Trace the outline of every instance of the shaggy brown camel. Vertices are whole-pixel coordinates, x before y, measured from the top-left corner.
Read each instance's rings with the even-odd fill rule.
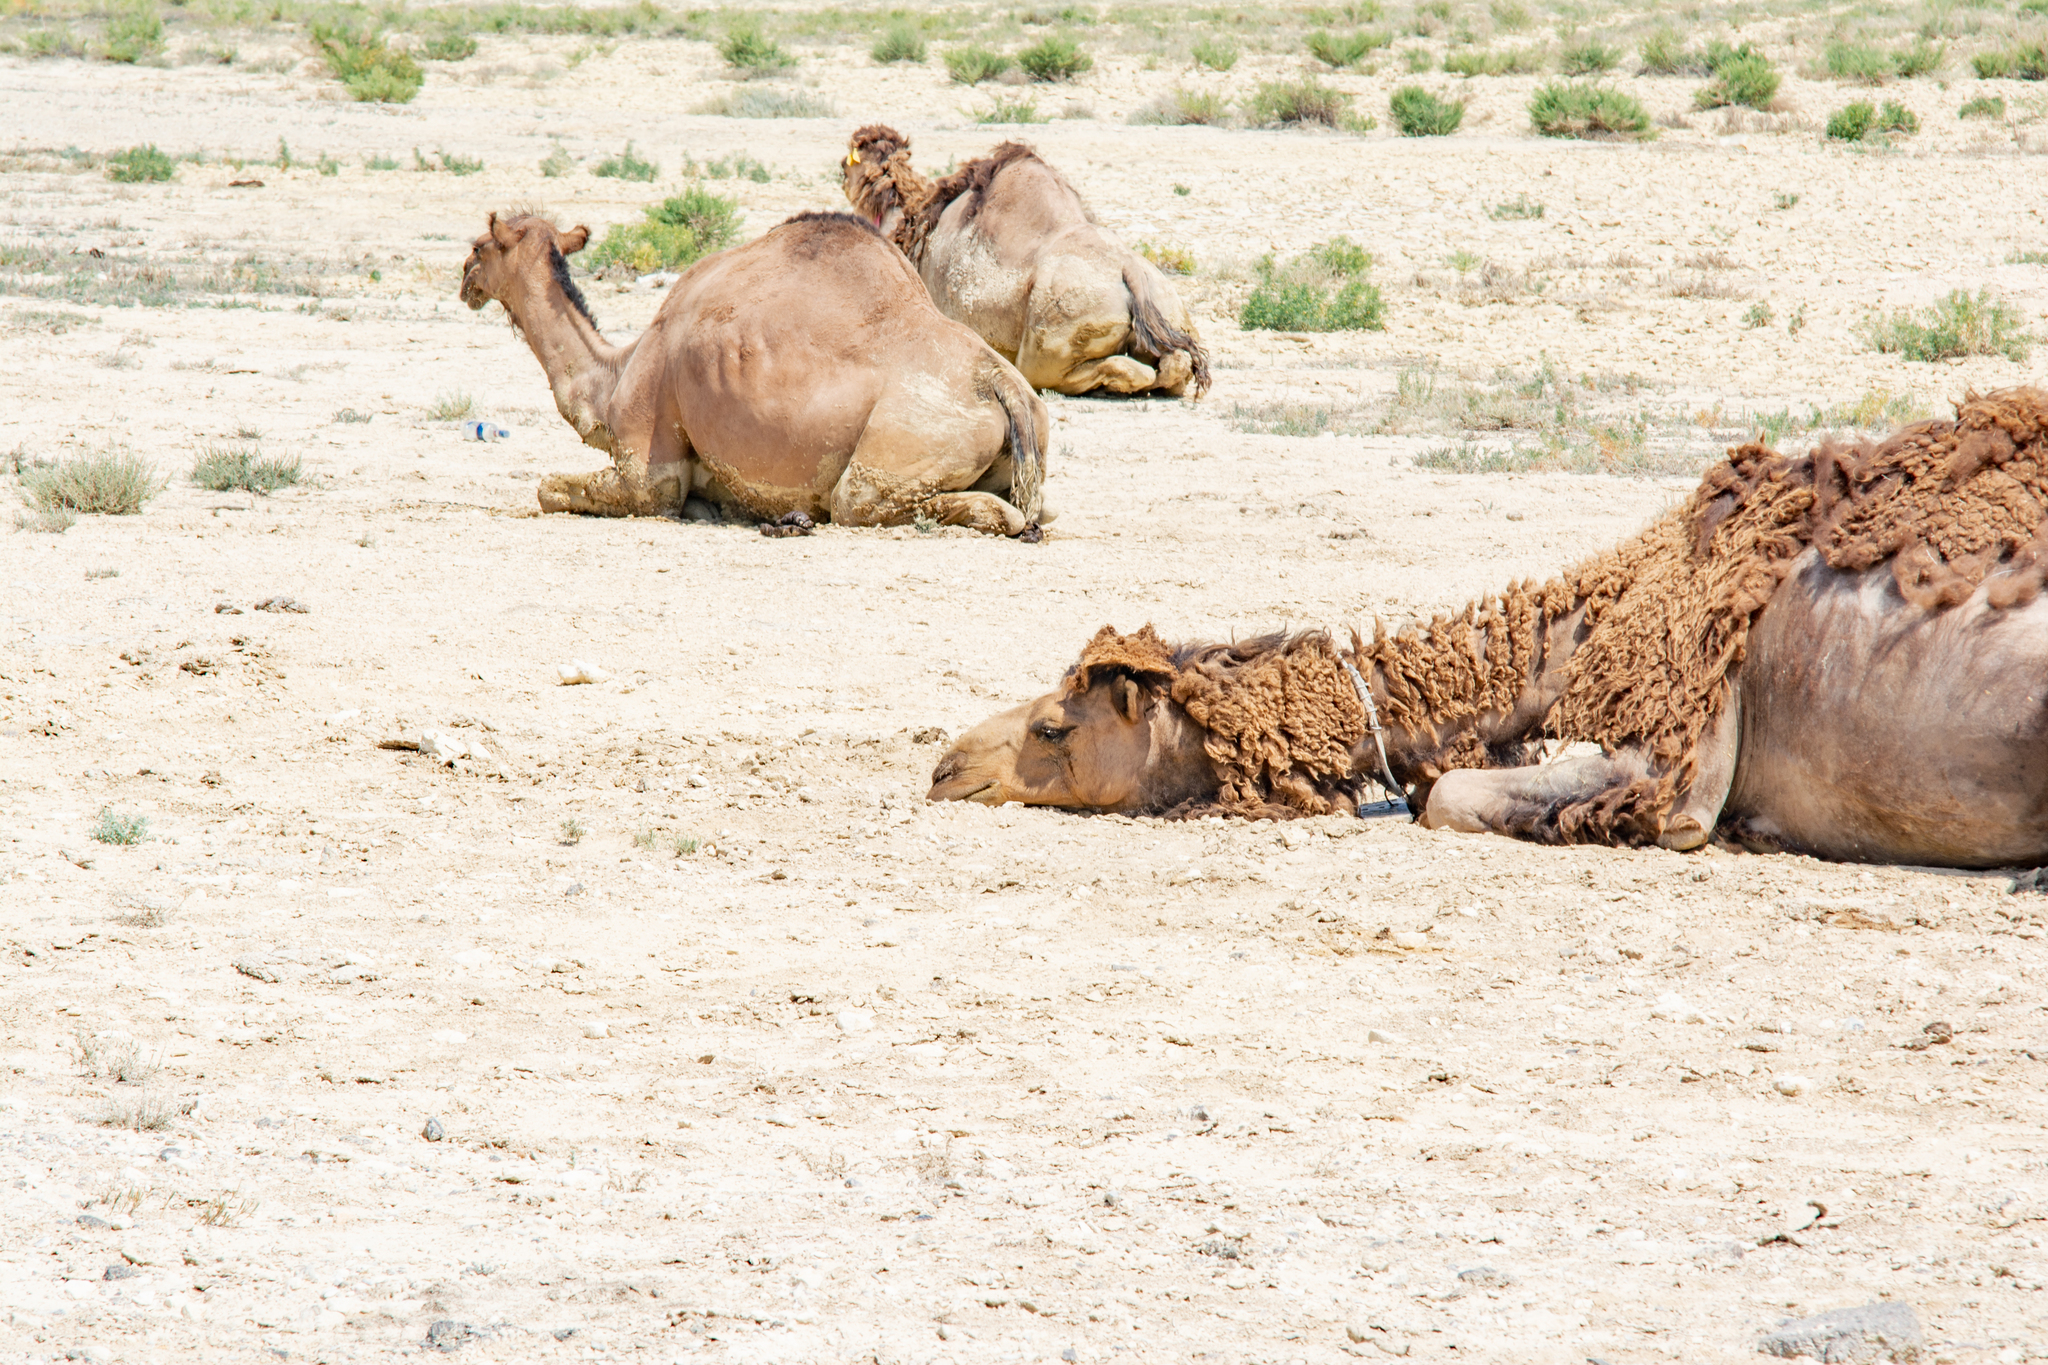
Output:
[[[588,445],[612,454],[614,464],[591,474],[550,476],[539,487],[542,510],[615,515],[675,514],[693,494],[760,521],[796,512],[846,525],[900,525],[924,517],[989,533],[1037,536],[1049,421],[1044,405],[1015,369],[966,328],[939,315],[901,255],[868,224],[850,215],[804,213],[741,247],[705,257],[682,273],[644,334],[623,347],[604,340],[564,259],[585,247],[588,228],[560,231],[539,216],[492,216],[464,265],[460,296],[474,310],[498,300],[545,370],[559,410]]]
[[[856,131],[844,164],[845,192],[853,205],[904,250],[942,312],[970,327],[1016,365],[1034,386],[1073,395],[1100,388],[1119,393],[1206,391],[1210,381],[1207,354],[1177,293],[1158,269],[1104,232],[1064,177],[1023,144],[1008,143],[933,183],[910,165],[910,139],[881,124]]]
[[[1545,585],[1524,585],[1400,635],[1351,636],[1348,652],[1322,632],[1229,644],[1167,646],[1148,627],[1128,637],[1103,628],[1056,691],[985,722],[962,737],[936,766],[930,797],[1132,813],[1288,816],[1355,810],[1370,776],[1404,789],[1425,826],[1539,839],[1699,848],[1715,831],[1753,850],[1794,850],[1838,860],[1974,867],[2048,863],[2048,522],[2048,391],[2013,390],[1960,404],[1957,421],[1916,424],[1877,446],[1825,447],[1798,461],[1749,445],[1709,472],[1693,499],[1627,545]],[[1534,764],[1544,738],[1600,741],[1601,754]]]

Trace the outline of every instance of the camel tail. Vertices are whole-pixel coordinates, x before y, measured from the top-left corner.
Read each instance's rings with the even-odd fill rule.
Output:
[[[998,363],[991,376],[991,387],[1005,414],[1012,465],[1011,501],[1023,514],[1028,524],[1036,526],[1043,511],[1044,453],[1033,410],[1035,397],[1029,385],[1012,366]]]
[[[1188,352],[1192,366],[1191,389],[1196,397],[1210,388],[1211,378],[1206,350],[1196,335],[1170,324],[1159,300],[1163,279],[1136,259],[1125,264],[1123,279],[1129,296],[1132,325],[1137,348],[1157,361],[1177,351]]]

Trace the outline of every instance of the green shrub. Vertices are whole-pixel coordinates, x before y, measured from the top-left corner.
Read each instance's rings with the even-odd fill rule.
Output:
[[[1885,101],[1879,111],[1876,126],[1879,132],[1903,134],[1909,136],[1917,133],[1920,128],[1920,122],[1916,114],[1895,101]]]
[[[2017,308],[1993,299],[1986,289],[1973,298],[1966,290],[1955,290],[1943,300],[1918,311],[1902,308],[1887,318],[1872,318],[1862,328],[1870,345],[1878,352],[1899,354],[1908,360],[1930,362],[1975,355],[2000,356],[2017,363],[2026,361],[2034,338],[2019,329],[2023,316]]]
[[[89,834],[95,841],[110,845],[131,846],[140,843],[148,836],[149,820],[145,815],[130,813],[118,813],[107,807],[101,809]]]
[[[1128,121],[1133,124],[1177,126],[1194,125],[1219,126],[1228,120],[1228,101],[1219,93],[1177,88],[1167,92],[1131,114]]]
[[[549,178],[558,178],[566,174],[574,168],[574,160],[559,143],[556,143],[548,155],[539,162],[539,168],[543,176]]]
[[[1981,79],[2012,78],[2035,81],[2048,79],[2048,46],[2033,44],[1977,54],[1971,59],[1975,74]]]
[[[1703,58],[1685,48],[1679,34],[1667,27],[1655,30],[1643,39],[1638,50],[1642,74],[1662,75],[1705,74],[1707,69]]]
[[[1546,59],[1542,50],[1534,48],[1514,48],[1490,51],[1473,48],[1447,54],[1442,67],[1448,73],[1468,77],[1532,74],[1543,70]]]
[[[1093,67],[1093,59],[1069,38],[1060,34],[1053,34],[1019,52],[1016,59],[1017,63],[1035,82],[1065,82]]]
[[[728,66],[749,78],[792,68],[797,62],[775,40],[767,36],[754,20],[742,20],[732,26],[719,46],[719,53]]]
[[[1011,67],[1013,59],[983,46],[971,44],[949,50],[943,54],[943,60],[951,80],[955,83],[973,86],[1000,76]]]
[[[1293,126],[1314,123],[1336,128],[1343,126],[1349,114],[1353,96],[1330,87],[1311,77],[1296,81],[1275,81],[1261,84],[1244,107],[1248,123],[1264,126],[1278,125]]]
[[[728,93],[699,106],[695,112],[719,116],[749,118],[815,118],[836,116],[836,107],[830,100],[802,91],[749,87]]]
[[[926,42],[915,26],[906,20],[896,20],[887,25],[871,48],[871,59],[879,64],[907,63],[922,63],[926,60],[928,51]]]
[[[1910,79],[1928,74],[1940,68],[1946,56],[1946,50],[1940,45],[1924,38],[1892,55],[1891,59],[1894,71],[1902,78]]]
[[[106,175],[111,180],[127,183],[166,181],[172,179],[175,171],[175,164],[171,158],[158,150],[154,144],[145,144],[111,154],[107,161]]]
[[[417,146],[413,150],[414,170],[420,173],[443,172],[459,176],[475,175],[484,168],[480,158],[447,153],[438,147],[432,159],[425,157]]]
[[[1392,41],[1391,33],[1384,30],[1362,30],[1351,35],[1340,37],[1324,31],[1313,32],[1306,38],[1306,47],[1316,59],[1333,68],[1345,68],[1357,66],[1372,50],[1389,46]]]
[[[2005,98],[1998,96],[1978,96],[1964,103],[1958,111],[1958,118],[1963,119],[1988,119],[2001,120],[2006,116],[2007,108]]]
[[[422,55],[431,60],[450,62],[463,61],[474,55],[478,46],[476,39],[467,33],[451,30],[424,42],[421,48]]]
[[[591,249],[588,259],[593,269],[620,264],[638,274],[684,267],[703,256],[728,247],[737,237],[740,225],[739,203],[694,185],[681,194],[644,209],[641,223],[612,225],[603,240]]]
[[[1872,45],[1836,39],[1829,42],[1825,50],[1824,63],[1829,75],[1836,79],[1875,85],[1880,84],[1893,73],[1893,64],[1889,56]]]
[[[424,412],[430,421],[458,421],[471,416],[475,409],[475,401],[469,393],[457,391],[447,391],[437,395]]]
[[[1766,58],[1757,53],[1743,53],[1730,56],[1717,64],[1709,57],[1709,63],[1714,72],[1714,79],[1695,94],[1695,104],[1702,109],[1739,105],[1761,110],[1766,109],[1775,97],[1781,81],[1780,75]]]
[[[1590,83],[1551,82],[1538,89],[1529,103],[1531,127],[1544,136],[1587,138],[1606,136],[1641,138],[1651,133],[1651,121],[1640,101],[1622,91]]]
[[[1206,36],[1193,43],[1191,54],[1195,66],[1219,72],[1227,72],[1235,65],[1239,57],[1239,49],[1227,39]]]
[[[1528,8],[1517,0],[1491,0],[1489,10],[1496,30],[1506,33],[1520,33],[1533,26],[1533,18]]]
[[[1848,141],[1860,141],[1868,134],[1875,120],[1876,109],[1869,101],[1857,101],[1837,111],[1829,118],[1826,128],[1826,136],[1830,139]]]
[[[1567,45],[1560,54],[1559,71],[1568,77],[1603,74],[1617,68],[1622,55],[1620,49],[1604,45],[1596,39],[1588,39],[1582,42]]]
[[[76,57],[85,55],[85,49],[65,25],[61,24],[55,27],[31,30],[22,36],[22,47],[31,58]]]
[[[990,108],[977,114],[976,121],[982,124],[1034,124],[1048,121],[1037,109],[1035,98],[1028,96],[1008,96],[998,95]]]
[[[145,502],[165,486],[146,462],[129,451],[111,448],[20,470],[21,489],[32,507],[45,510],[64,509],[89,514],[126,515],[138,513]]]
[[[1157,246],[1141,241],[1133,248],[1137,254],[1164,273],[1172,275],[1190,276],[1196,272],[1196,260],[1192,251],[1186,248],[1167,246]]]
[[[277,489],[295,485],[302,479],[301,463],[297,455],[279,458],[263,456],[254,444],[231,446],[208,446],[195,463],[190,476],[195,485],[216,492],[241,490],[266,496]]]
[[[105,55],[108,61],[133,64],[155,56],[163,51],[163,22],[154,4],[149,0],[139,0],[116,11],[108,21],[105,37]]]
[[[314,45],[351,98],[359,102],[407,103],[416,96],[424,80],[422,69],[409,54],[388,48],[379,33],[317,22],[312,27]]]
[[[1240,312],[1240,326],[1246,329],[1311,332],[1346,330],[1383,330],[1385,306],[1379,290],[1365,278],[1372,262],[1369,253],[1340,236],[1279,266],[1269,254],[1255,265],[1258,281]]]
[[[1461,102],[1440,99],[1418,84],[1398,88],[1390,97],[1390,112],[1395,125],[1403,136],[1445,136],[1455,132],[1461,123],[1466,106]]]
[[[594,167],[592,172],[595,176],[645,182],[652,182],[660,173],[657,165],[637,156],[630,139],[624,150],[618,155],[605,158]]]

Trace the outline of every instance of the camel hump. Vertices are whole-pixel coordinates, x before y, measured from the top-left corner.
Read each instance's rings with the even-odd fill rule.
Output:
[[[1141,358],[1155,365],[1162,359],[1176,352],[1187,352],[1192,366],[1191,386],[1197,396],[1209,389],[1211,378],[1206,349],[1192,330],[1184,330],[1169,320],[1164,297],[1166,286],[1156,270],[1136,256],[1128,256],[1123,271],[1123,280],[1128,294],[1135,349]]]
[[[863,244],[868,240],[886,245],[887,241],[876,227],[865,219],[847,212],[806,210],[792,216],[771,231],[784,237],[785,244],[792,250],[805,255],[815,255]]]

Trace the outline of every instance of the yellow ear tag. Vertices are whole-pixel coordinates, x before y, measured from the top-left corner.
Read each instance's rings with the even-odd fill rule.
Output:
[[[846,160],[845,165],[850,166],[861,164],[861,157],[858,151],[854,150],[849,153]]]

